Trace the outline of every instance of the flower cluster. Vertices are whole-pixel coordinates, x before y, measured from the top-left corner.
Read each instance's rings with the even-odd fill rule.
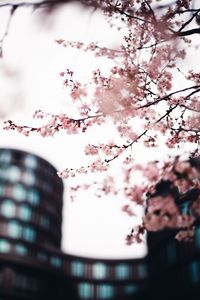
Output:
[[[104,162],[100,161],[102,160],[97,159],[97,160],[92,163],[93,164],[86,166],[88,167],[82,167],[78,169],[68,169],[68,168],[62,171],[58,172],[58,176],[62,178],[67,179],[69,177],[74,177],[78,174],[86,174],[90,172],[94,173],[97,172],[103,172],[108,170],[109,166],[109,165]]]
[[[44,137],[50,137],[62,130],[69,134],[87,134],[89,127],[107,125],[107,121],[112,122],[117,132],[117,138],[105,144],[100,141],[95,144],[91,141],[85,148],[85,155],[90,155],[94,157],[94,162],[85,167],[81,167],[77,169],[69,168],[57,173],[63,179],[83,174],[107,171],[111,162],[126,155],[122,161],[124,182],[122,188],[123,196],[134,204],[144,206],[146,214],[141,225],[127,236],[127,243],[130,244],[134,241],[141,242],[144,230],[154,231],[166,228],[174,228],[178,230],[176,237],[179,240],[190,240],[194,234],[195,218],[199,216],[199,196],[194,200],[190,195],[191,205],[189,214],[182,214],[180,208],[181,200],[188,191],[199,191],[199,160],[191,154],[191,159],[180,158],[180,150],[189,146],[198,157],[200,140],[200,103],[199,99],[200,87],[200,72],[192,70],[181,70],[180,60],[185,60],[187,47],[190,41],[185,37],[199,32],[199,28],[190,29],[194,21],[198,22],[199,11],[192,7],[192,0],[178,0],[169,5],[168,9],[160,4],[152,6],[152,1],[124,0],[125,1],[91,0],[87,2],[97,8],[102,8],[111,25],[116,25],[119,30],[123,29],[124,35],[121,39],[121,45],[111,49],[94,42],[87,44],[80,41],[67,41],[61,38],[55,41],[59,46],[72,48],[76,51],[82,51],[94,56],[97,60],[103,56],[110,66],[110,70],[105,75],[103,68],[95,69],[89,82],[82,83],[75,79],[74,72],[67,68],[59,73],[69,99],[76,109],[76,117],[69,114],[49,114],[37,109],[33,117],[43,122],[41,127],[35,127],[18,125],[10,120],[5,123],[5,130],[15,130],[28,137],[33,131]],[[134,147],[140,143],[145,154],[146,149],[158,147],[163,143],[170,155],[176,150],[179,154],[163,163],[156,161],[141,165],[134,161]],[[102,188],[98,190],[103,193],[116,195],[119,189],[115,187],[115,180],[108,176],[102,183]],[[129,205],[124,204],[122,210],[130,216],[134,215]],[[133,180],[135,173],[139,173],[143,178],[138,186]],[[81,184],[72,189],[74,193],[81,189]],[[188,11],[193,15],[187,19]],[[159,190],[161,185],[165,192]],[[178,39],[183,40],[180,44]],[[177,89],[177,82],[180,83]]]

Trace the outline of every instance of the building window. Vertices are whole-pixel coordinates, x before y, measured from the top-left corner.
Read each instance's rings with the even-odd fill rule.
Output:
[[[55,256],[54,256],[50,258],[50,263],[53,267],[60,268],[62,266],[62,262],[60,258]]]
[[[0,241],[0,253],[8,253],[10,250],[10,245],[8,241],[3,239],[1,240]]]
[[[181,205],[181,213],[184,214],[189,214],[190,212],[190,202],[188,201],[186,202]]]
[[[35,156],[31,155],[27,155],[24,160],[25,167],[26,166],[32,168],[36,168],[37,166],[37,158]]]
[[[27,290],[31,292],[37,292],[38,288],[38,283],[36,279],[32,277],[30,277],[23,275],[17,273],[13,279],[13,285],[16,289],[20,289]]]
[[[93,285],[92,285],[88,283],[80,283],[78,287],[79,293],[80,298],[84,299],[88,299],[93,298],[94,294],[94,289]]]
[[[5,186],[1,184],[0,185],[0,194],[1,196],[5,195]]]
[[[35,176],[33,172],[31,171],[27,171],[23,173],[23,182],[28,185],[34,185],[35,183]]]
[[[13,190],[12,193],[13,198],[17,200],[18,201],[24,201],[26,197],[26,191],[23,185],[21,184],[17,184],[13,186]]]
[[[4,201],[1,206],[1,214],[6,217],[10,218],[14,216],[15,214],[16,208],[14,203],[10,200],[4,200]]]
[[[82,277],[80,276],[84,276],[84,264],[82,262],[78,261],[73,261],[71,264],[71,274],[75,276]]]
[[[5,178],[10,181],[12,182],[16,182],[20,180],[21,174],[19,167],[15,166],[11,166],[7,168],[6,168],[5,172],[4,177]]]
[[[20,224],[15,221],[11,221],[10,223],[9,221],[8,228],[8,235],[14,238],[20,238],[21,236],[22,228]]]
[[[34,229],[31,227],[24,227],[23,232],[23,238],[28,241],[30,242],[34,242],[36,238],[36,233],[35,229]]]
[[[15,248],[15,251],[18,255],[23,256],[27,255],[28,251],[27,247],[22,244],[16,244],[14,250]]]
[[[46,262],[48,258],[46,253],[42,252],[38,252],[37,255],[37,259],[42,262]]]
[[[176,246],[174,241],[170,242],[166,247],[167,253],[168,262],[171,263],[175,263],[176,261]]]
[[[135,294],[138,290],[138,286],[131,284],[129,284],[124,287],[125,294],[130,295]]]
[[[2,150],[4,151],[0,151],[0,163],[10,163],[11,161],[11,154],[9,150]]]
[[[1,167],[0,172],[0,177],[1,179],[5,179],[5,167]]]
[[[38,205],[39,203],[39,192],[35,189],[30,189],[28,192],[28,193],[27,197],[29,202],[34,205]]]
[[[50,224],[50,221],[48,217],[43,215],[41,215],[40,218],[40,223],[41,227],[48,229]]]
[[[24,204],[25,205],[21,205],[19,209],[19,215],[22,220],[29,221],[32,219],[32,211],[29,206]]]
[[[139,264],[141,265],[138,265],[138,270],[139,278],[141,279],[145,279],[147,276],[147,272],[148,274],[147,269],[147,265],[143,264]]]
[[[48,192],[48,193],[52,193],[53,192],[53,188],[52,184],[46,181],[45,182],[44,180],[43,185],[44,190]]]
[[[97,263],[95,264],[94,264],[92,268],[93,276],[96,279],[102,279],[106,277],[107,273],[107,269],[105,264],[101,263]]]
[[[119,279],[125,279],[129,278],[130,274],[130,269],[128,265],[124,264],[119,264],[121,265],[117,265],[116,268],[116,278]]]
[[[197,247],[200,248],[200,226],[196,225],[198,226],[195,231],[195,242]]]
[[[199,281],[199,267],[197,262],[195,261],[189,264],[189,270],[190,278],[192,283],[198,283]]]
[[[103,285],[99,285],[97,288],[97,298],[108,299],[113,298],[114,296],[114,287],[110,285],[106,284],[101,284]]]

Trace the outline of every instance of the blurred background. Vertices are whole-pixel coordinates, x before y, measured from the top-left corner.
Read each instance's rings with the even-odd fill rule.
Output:
[[[38,126],[37,121],[32,119],[34,112],[39,109],[49,113],[62,113],[69,114],[73,113],[73,108],[70,103],[69,98],[59,73],[68,69],[73,70],[78,79],[88,82],[93,69],[98,67],[105,68],[110,66],[104,59],[98,59],[89,54],[80,52],[71,48],[63,48],[54,41],[60,39],[89,43],[93,41],[111,48],[119,47],[124,32],[118,32],[117,28],[111,28],[101,12],[75,2],[60,6],[48,15],[43,7],[34,11],[32,7],[22,7],[17,9],[12,18],[7,35],[3,43],[3,56],[0,60],[0,147],[11,147],[32,152],[48,160],[60,171],[67,167],[76,168],[86,165],[88,162],[84,154],[84,147],[87,142],[93,143],[112,139],[115,130],[109,122],[106,127],[98,128],[86,135],[70,136],[63,132],[49,138],[44,138],[36,134],[26,137],[15,132],[3,130],[3,122],[10,119],[20,125]],[[129,217],[122,212],[122,207],[127,201],[121,196],[99,197],[96,187],[86,191],[78,193],[74,202],[70,197],[69,188],[70,180],[64,180],[65,188],[63,218],[63,236],[62,249],[67,253],[93,257],[112,258],[126,258],[143,257],[146,252],[146,242],[128,247],[125,242],[125,238],[133,226],[139,222],[137,217]],[[4,36],[9,18],[10,7],[0,8],[0,39]],[[114,172],[120,173],[120,162],[115,161],[112,166]],[[82,183],[84,178],[73,179],[73,184]],[[102,181],[105,174],[99,174],[95,178]],[[139,147],[136,155],[141,156],[141,151]],[[141,211],[137,210],[135,214],[141,215]]]

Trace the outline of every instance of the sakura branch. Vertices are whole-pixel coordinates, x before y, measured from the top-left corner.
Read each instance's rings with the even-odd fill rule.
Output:
[[[20,133],[28,137],[30,133],[34,133],[34,132],[38,133],[42,136],[44,137],[48,137],[52,136],[56,133],[61,130],[65,130],[68,134],[77,134],[80,128],[80,131],[85,132],[90,123],[85,123],[91,119],[97,119],[103,117],[103,114],[99,114],[94,116],[93,115],[78,119],[68,118],[65,114],[57,115],[46,113],[40,110],[37,110],[34,114],[33,118],[37,119],[41,119],[48,118],[49,122],[46,124],[40,127],[23,126],[15,124],[13,121],[9,120],[4,122],[4,129],[7,130],[16,130]]]
[[[200,184],[199,180],[200,108],[199,94],[200,90],[200,70],[192,70],[190,66],[184,69],[182,64],[187,58],[187,53],[193,42],[193,34],[199,34],[200,9],[193,8],[193,0],[179,0],[171,2],[168,6],[160,5],[153,1],[143,1],[129,0],[123,1],[91,0],[81,2],[101,9],[112,26],[116,26],[119,31],[125,29],[120,45],[115,48],[103,46],[95,42],[86,44],[81,41],[68,41],[62,38],[54,40],[59,47],[70,48],[94,56],[96,60],[103,57],[111,67],[109,71],[105,72],[103,67],[94,70],[88,83],[77,80],[75,72],[67,68],[59,74],[66,92],[67,101],[76,108],[76,113],[51,114],[38,110],[33,116],[42,122],[41,126],[35,127],[20,125],[10,120],[5,123],[5,130],[15,130],[26,136],[36,133],[44,137],[51,137],[62,130],[69,134],[87,134],[92,126],[94,130],[97,125],[105,129],[109,121],[114,126],[116,133],[105,142],[100,141],[95,144],[92,140],[85,147],[85,155],[90,156],[91,162],[77,168],[70,166],[57,174],[62,177],[68,179],[93,173],[103,172],[108,175],[101,184],[95,181],[95,184],[84,183],[71,187],[71,195],[72,199],[82,189],[87,189],[92,185],[97,188],[97,198],[109,194],[115,197],[118,193],[129,202],[123,205],[122,210],[134,219],[135,212],[131,204],[144,207],[146,214],[139,225],[131,231],[126,240],[127,244],[143,241],[142,235],[146,231],[157,231],[165,228],[174,229],[178,240],[191,240],[195,231],[195,226],[200,216],[199,208]],[[163,161],[155,160],[142,164],[135,161],[135,149],[138,144],[142,145],[145,156],[149,149],[155,150],[157,146],[167,152],[167,159]],[[116,179],[109,174],[112,163],[118,159],[121,165],[122,183],[121,188],[116,188]],[[187,213],[181,212],[186,200],[190,202]],[[141,179],[139,186],[135,183],[134,178],[137,174]],[[186,148],[192,149],[186,153],[180,150]],[[48,5],[48,0],[38,5]],[[108,134],[106,129],[102,135]]]
[[[191,157],[190,160],[183,162],[178,157],[170,164],[168,162],[163,165],[162,169],[163,174],[159,173],[161,170],[160,168],[155,168],[156,162],[147,168],[140,166],[134,166],[143,172],[144,176],[148,177],[151,183],[154,182],[155,185],[143,187],[140,192],[140,199],[143,196],[144,190],[148,191],[146,195],[147,201],[145,202],[146,212],[141,225],[133,229],[126,239],[129,246],[136,241],[141,243],[142,239],[142,234],[146,231],[158,231],[164,229],[172,229],[175,234],[175,238],[180,241],[192,241],[195,233],[195,226],[199,219],[200,213],[198,206],[200,199],[199,179],[199,156],[197,157]],[[189,202],[189,204],[187,212],[181,209]],[[131,196],[132,201],[134,201],[135,197],[133,188]],[[126,212],[129,214],[130,208],[128,207]],[[162,180],[158,181],[158,180],[162,174]]]

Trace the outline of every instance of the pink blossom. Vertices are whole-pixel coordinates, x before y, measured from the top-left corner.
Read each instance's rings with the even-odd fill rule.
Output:
[[[135,214],[130,207],[130,205],[125,205],[122,207],[122,211],[128,214],[128,216],[132,216],[130,217],[135,216]]]
[[[88,155],[97,155],[98,153],[98,147],[90,144],[88,144],[85,148],[85,154]]]
[[[120,187],[116,186],[116,182],[113,177],[108,175],[101,183],[95,185],[98,190],[98,197],[107,194],[115,195],[121,191],[126,199],[144,207],[146,211],[142,224],[136,227],[126,238],[127,245],[133,242],[141,242],[144,230],[156,231],[166,228],[175,228],[179,231],[175,238],[179,240],[191,240],[194,235],[194,221],[200,216],[199,197],[190,205],[190,215],[181,214],[180,210],[174,198],[173,193],[159,194],[156,189],[158,181],[162,180],[171,182],[172,188],[177,189],[177,201],[181,201],[181,195],[185,195],[189,189],[200,189],[199,166],[192,164],[190,157],[199,156],[200,132],[200,103],[199,99],[200,79],[200,72],[193,70],[187,70],[189,61],[183,67],[180,63],[180,59],[185,59],[188,45],[192,42],[186,37],[191,32],[184,26],[191,23],[189,15],[179,12],[193,11],[192,1],[176,1],[167,8],[160,5],[152,5],[153,1],[128,1],[90,0],[90,4],[102,9],[112,27],[117,25],[118,30],[124,29],[125,35],[121,40],[121,44],[109,48],[96,42],[87,44],[80,41],[66,41],[61,38],[54,41],[60,46],[73,48],[93,56],[98,63],[102,57],[110,70],[105,71],[99,67],[93,71],[90,79],[81,81],[77,80],[75,71],[67,68],[59,73],[66,93],[69,105],[73,104],[74,110],[69,110],[64,114],[51,114],[38,109],[34,114],[34,119],[40,119],[42,125],[38,126],[20,125],[10,120],[4,123],[4,130],[15,130],[19,133],[28,136],[34,133],[46,138],[54,136],[58,132],[63,131],[67,134],[86,134],[92,126],[95,131],[96,126],[107,125],[108,120],[115,127],[117,138],[105,143],[100,140],[94,145],[92,139],[85,148],[85,155],[96,155],[95,159],[91,164],[77,168],[67,168],[57,173],[61,178],[68,178],[89,173],[102,172],[107,172],[111,163],[121,157],[123,177]],[[162,143],[169,155],[167,161],[152,161],[148,163],[140,164],[135,160],[135,145],[141,146],[141,156],[147,156],[149,148],[154,150]],[[71,188],[71,197],[85,187],[90,185],[80,184]],[[121,209],[132,216],[134,215],[128,203]],[[192,149],[188,154],[188,160],[184,156],[173,154],[183,152],[188,148]],[[138,174],[142,178],[137,186],[134,181],[134,177]],[[199,25],[199,18],[198,13],[193,21]]]

